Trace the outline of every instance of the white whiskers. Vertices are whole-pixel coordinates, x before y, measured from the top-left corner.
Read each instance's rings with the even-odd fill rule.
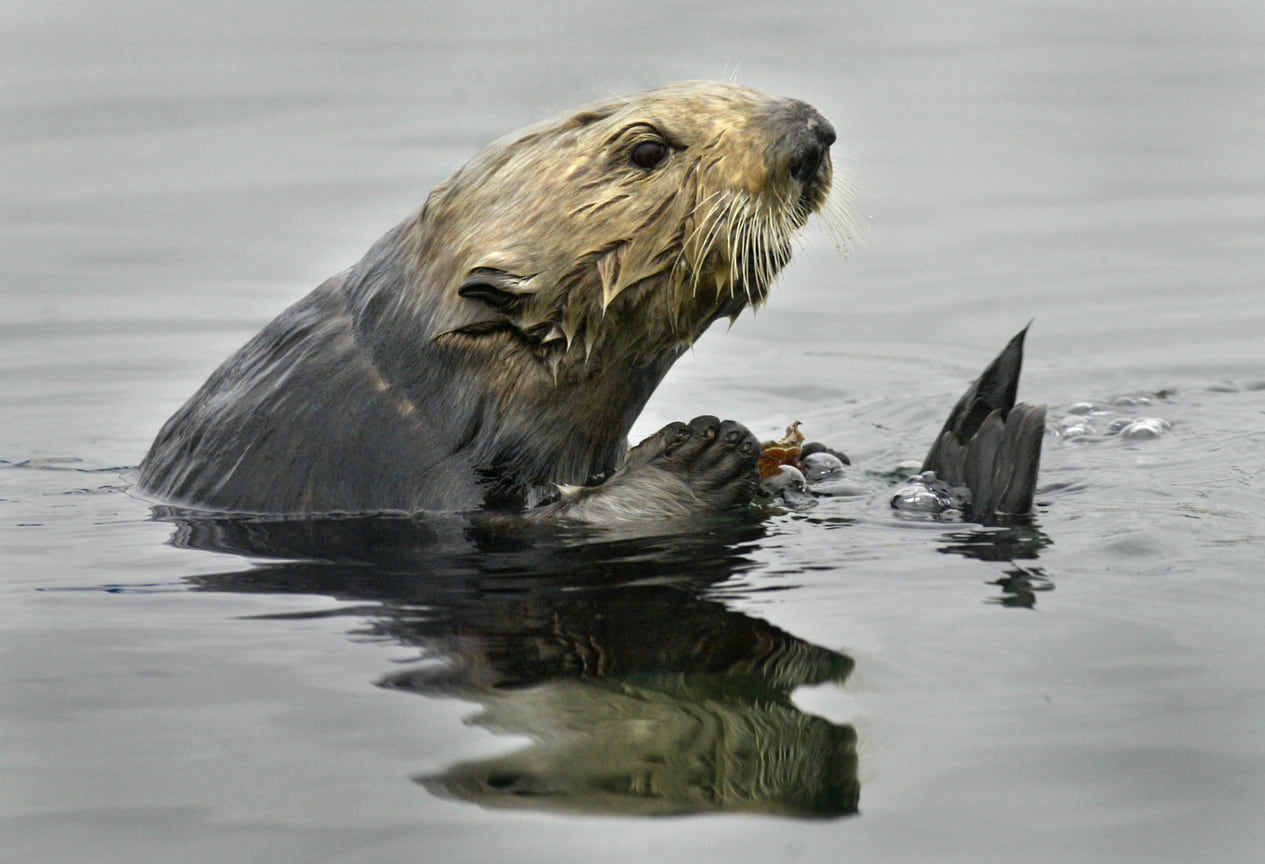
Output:
[[[796,241],[801,242],[799,230],[812,216],[813,204],[798,197],[797,188],[781,189],[776,199],[755,199],[744,189],[716,190],[701,198],[693,207],[688,231],[682,238],[679,256],[673,266],[674,275],[683,278],[678,305],[696,298],[705,278],[715,279],[715,292],[734,298],[744,293],[747,304],[757,309],[766,299],[769,286],[788,263]],[[816,214],[833,245],[844,255],[850,254],[860,243],[868,221],[868,202],[856,184],[846,177],[837,176]],[[726,269],[715,272],[716,264]],[[720,260],[709,258],[714,252]]]
[[[849,178],[836,176],[827,200],[818,213],[821,223],[832,243],[841,254],[847,256],[864,243],[864,237],[869,225],[871,203],[861,188]]]

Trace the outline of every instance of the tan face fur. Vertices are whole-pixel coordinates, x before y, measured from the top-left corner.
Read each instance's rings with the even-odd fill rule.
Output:
[[[419,217],[427,247],[420,252],[422,282],[443,292],[441,310],[433,310],[434,339],[477,341],[509,332],[557,378],[598,354],[605,362],[653,363],[662,355],[678,356],[715,318],[736,316],[746,305],[762,303],[774,276],[789,259],[791,235],[825,202],[833,178],[828,148],[835,136],[828,123],[807,105],[727,83],[684,83],[592,105],[572,115],[522,131],[492,144],[432,194]]]

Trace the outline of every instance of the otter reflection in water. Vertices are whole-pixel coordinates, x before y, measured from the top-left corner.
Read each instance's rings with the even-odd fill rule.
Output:
[[[266,557],[309,558],[193,578],[202,590],[317,594],[367,602],[348,613],[367,620],[373,634],[422,649],[425,662],[414,669],[389,675],[379,685],[429,696],[451,696],[483,705],[475,722],[497,732],[529,736],[533,744],[509,755],[457,765],[417,780],[433,793],[489,806],[646,815],[736,811],[815,817],[856,813],[859,797],[855,730],[799,710],[789,698],[797,686],[846,680],[854,662],[843,654],[805,642],[766,622],[733,609],[716,595],[716,587],[751,566],[742,551],[764,534],[762,525],[746,520],[717,521],[702,531],[667,537],[625,539],[589,531],[481,535],[467,523],[375,518],[280,521],[163,512],[177,525],[176,544]]]

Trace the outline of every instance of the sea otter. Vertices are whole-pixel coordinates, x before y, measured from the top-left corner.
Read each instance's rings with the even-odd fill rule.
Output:
[[[826,203],[832,180],[832,125],[808,104],[728,83],[690,82],[604,101],[494,142],[430,194],[422,208],[379,240],[355,266],[333,277],[280,315],[225,363],[162,428],[139,470],[139,490],[167,502],[206,510],[289,515],[343,512],[488,510],[594,522],[717,511],[749,502],[756,488],[759,443],[742,425],[708,416],[669,425],[629,452],[628,431],[668,369],[711,324],[764,301],[774,278],[791,257],[791,236]]]

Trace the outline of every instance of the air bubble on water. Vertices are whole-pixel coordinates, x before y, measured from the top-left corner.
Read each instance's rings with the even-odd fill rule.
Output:
[[[937,478],[934,471],[925,471],[908,479],[905,484],[893,491],[891,499],[891,507],[902,512],[947,515],[961,511],[969,502],[969,491],[963,487],[952,487]]]
[[[1132,441],[1154,440],[1173,430],[1171,424],[1162,418],[1150,417],[1144,417],[1129,422],[1119,429],[1119,434],[1122,439]]]
[[[806,478],[809,483],[815,483],[825,480],[839,478],[843,476],[845,468],[844,463],[837,457],[830,453],[822,452],[815,452],[801,458],[800,462]]]

